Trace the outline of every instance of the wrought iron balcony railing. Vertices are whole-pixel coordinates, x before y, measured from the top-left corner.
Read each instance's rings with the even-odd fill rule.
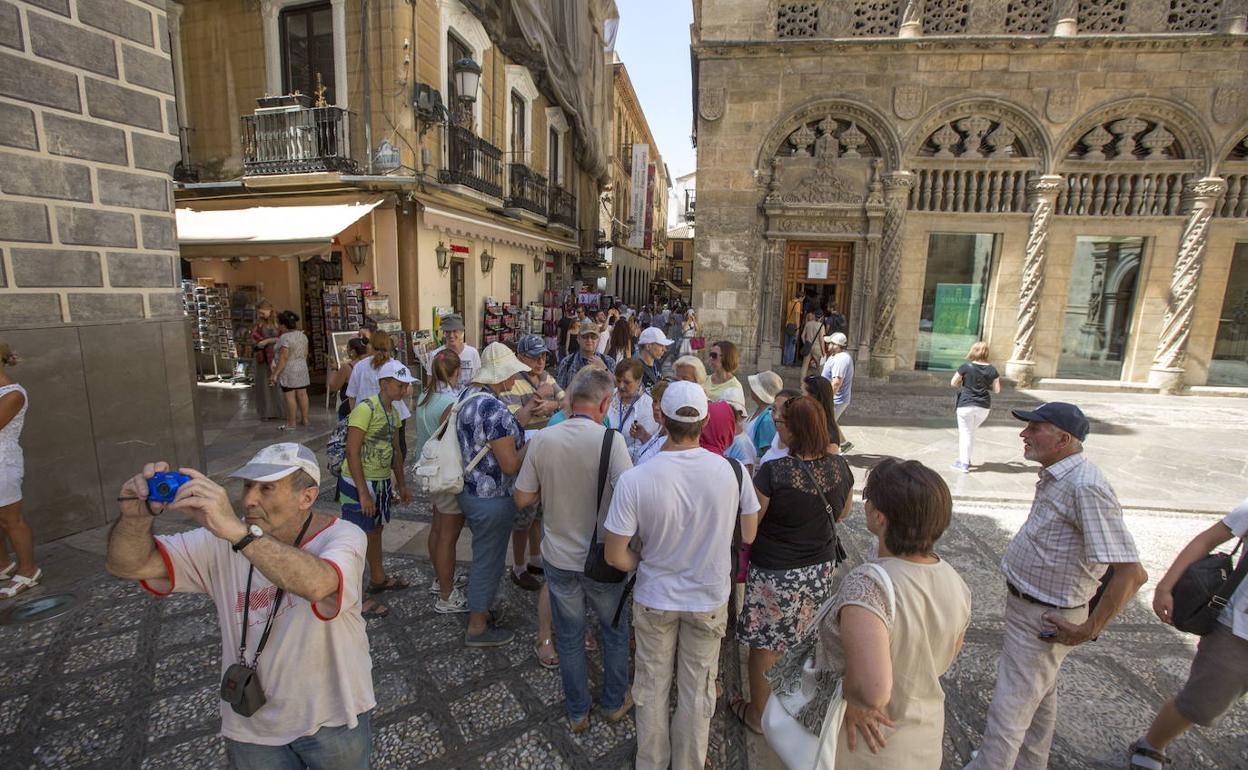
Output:
[[[576,199],[573,194],[556,185],[552,185],[549,190],[549,222],[563,225],[573,230],[577,230],[576,213]]]
[[[502,151],[467,129],[457,126],[449,126],[447,131],[448,166],[440,171],[439,179],[442,183],[462,185],[497,198],[503,198],[503,174]]]
[[[685,190],[685,206],[684,217],[687,222],[695,222],[696,190]]]
[[[263,175],[335,172],[352,173],[359,168],[350,151],[350,112],[338,107],[303,108],[295,107],[262,109],[241,118],[242,137],[241,141],[245,175]]]
[[[547,216],[548,187],[546,178],[532,171],[527,165],[511,162],[508,166],[509,178],[509,195],[504,207],[522,209],[543,217]]]

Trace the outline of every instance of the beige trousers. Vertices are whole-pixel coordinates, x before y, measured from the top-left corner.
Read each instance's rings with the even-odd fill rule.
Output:
[[[1065,610],[1051,609],[1008,595],[1004,616],[1005,629],[1002,649],[999,657],[997,679],[978,756],[966,766],[966,770],[1045,770],[1055,730],[1057,714],[1056,685],[1060,664],[1073,648],[1039,639],[1038,633],[1051,627],[1041,617],[1046,613],[1053,613],[1074,624],[1084,623],[1088,614],[1087,607]]]
[[[635,601],[632,618],[636,644],[635,671],[632,693],[636,706],[637,751],[636,768],[640,770],[665,770],[669,765],[674,770],[703,770],[708,749],[709,724],[716,704],[715,684],[721,642],[726,630],[727,604],[710,612],[682,612],[651,609]],[[675,666],[678,698],[676,712],[669,717],[670,690],[673,676]]]

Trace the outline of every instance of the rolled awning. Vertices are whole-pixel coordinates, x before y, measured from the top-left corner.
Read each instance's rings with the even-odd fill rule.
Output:
[[[385,199],[380,196],[342,202],[314,204],[252,206],[244,208],[205,208],[179,207],[176,211],[178,242],[183,258],[232,258],[236,257],[281,258],[324,256],[330,252],[335,237],[371,211]],[[190,206],[198,205],[199,201],[189,201]]]

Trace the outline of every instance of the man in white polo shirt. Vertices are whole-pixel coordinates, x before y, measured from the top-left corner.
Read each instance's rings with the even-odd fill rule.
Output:
[[[619,570],[638,570],[633,614],[636,649],[633,695],[637,714],[637,770],[659,769],[690,770],[703,768],[707,753],[710,715],[713,711],[720,642],[725,632],[730,586],[731,544],[738,515],[744,543],[754,539],[760,505],[747,473],[738,478],[730,462],[698,445],[709,407],[705,391],[695,383],[676,381],[667,386],[660,404],[668,439],[661,452],[648,463],[620,475],[605,524],[607,561]],[[669,724],[668,704],[674,664],[677,670],[678,706]],[[634,535],[642,542],[640,555],[628,548]]]
[[[243,518],[238,516],[225,489],[196,470],[181,469],[189,477],[168,505],[149,501],[149,479],[170,469],[166,463],[149,464],[120,489],[121,513],[108,538],[107,570],[116,576],[140,581],[143,588],[160,597],[176,591],[209,594],[215,605],[222,634],[221,730],[231,766],[245,770],[291,766],[330,770],[368,769],[370,746],[369,711],[375,706],[368,641],[359,607],[366,543],[364,533],[352,523],[311,510],[319,492],[320,470],[315,453],[300,444],[284,443],[265,448],[231,476],[243,479]],[[174,535],[152,536],[152,522],[166,507],[185,513],[201,527]]]

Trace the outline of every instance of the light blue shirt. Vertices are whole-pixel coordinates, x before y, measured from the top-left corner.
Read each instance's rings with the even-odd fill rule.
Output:
[[[852,384],[854,373],[854,363],[852,355],[846,351],[842,351],[830,357],[826,361],[821,375],[830,382],[836,378],[841,378],[842,382],[840,389],[834,395],[834,404],[839,405],[850,403]]]

